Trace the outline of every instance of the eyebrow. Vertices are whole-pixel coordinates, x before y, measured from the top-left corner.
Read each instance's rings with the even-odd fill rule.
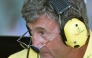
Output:
[[[42,27],[38,27],[34,30],[42,30],[46,31],[47,30]]]

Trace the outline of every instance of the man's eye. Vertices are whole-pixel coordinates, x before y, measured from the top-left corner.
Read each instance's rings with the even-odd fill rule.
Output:
[[[40,35],[41,33],[42,35],[46,33],[42,31],[40,31]]]

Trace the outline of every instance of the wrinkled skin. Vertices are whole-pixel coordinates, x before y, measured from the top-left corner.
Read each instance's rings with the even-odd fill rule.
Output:
[[[59,33],[60,33],[60,31],[58,25],[55,21],[53,21],[51,17],[48,17],[43,14],[41,14],[40,17],[39,17],[37,22],[33,23],[27,23],[27,24],[31,31],[32,35],[32,42],[35,47],[39,48],[40,47],[45,43],[55,36],[56,36],[52,41],[48,43],[43,47],[40,49],[40,52],[41,58],[83,58],[83,56],[85,52],[86,46],[82,47],[83,48],[75,49],[70,47],[66,45],[62,42],[62,37],[61,37]],[[55,35],[59,34],[58,36]]]

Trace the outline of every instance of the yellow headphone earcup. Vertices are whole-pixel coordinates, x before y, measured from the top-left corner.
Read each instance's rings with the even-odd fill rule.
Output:
[[[86,43],[87,37],[87,31],[86,27],[83,22],[76,18],[73,18],[67,22],[64,27],[64,33],[66,37],[67,41],[64,42],[69,46],[73,47],[74,48],[78,48],[82,46]]]

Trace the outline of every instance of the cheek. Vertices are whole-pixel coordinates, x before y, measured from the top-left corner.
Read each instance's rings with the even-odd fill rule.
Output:
[[[51,54],[52,56],[57,57],[62,56],[61,55],[62,53],[62,55],[67,53],[69,49],[69,47],[65,45],[62,41],[61,37],[59,36],[46,45],[46,47]],[[57,56],[57,55],[58,55],[59,56]]]
[[[67,47],[63,42],[61,37],[59,35],[57,38],[53,39],[51,43],[47,44],[49,45],[54,49],[61,49]]]

